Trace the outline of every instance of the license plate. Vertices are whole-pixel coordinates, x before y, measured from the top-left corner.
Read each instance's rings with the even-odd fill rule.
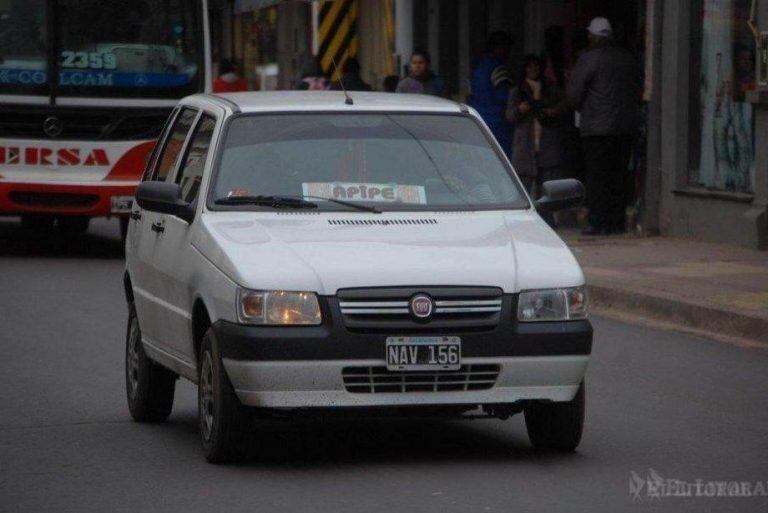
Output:
[[[111,213],[130,213],[132,209],[133,203],[133,196],[112,196],[111,199]]]
[[[386,342],[386,361],[388,370],[410,371],[429,370],[458,370],[461,365],[461,342],[459,337],[387,337]]]

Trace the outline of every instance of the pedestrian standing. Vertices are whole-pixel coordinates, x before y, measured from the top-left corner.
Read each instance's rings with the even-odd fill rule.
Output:
[[[472,96],[469,103],[476,109],[483,119],[508,157],[512,157],[512,137],[513,125],[507,121],[505,113],[513,81],[507,65],[512,45],[512,38],[504,32],[499,31],[491,34],[488,41],[486,54],[473,71],[471,81]]]
[[[506,115],[507,120],[515,126],[513,141],[513,164],[517,173],[533,196],[538,196],[542,182],[559,178],[563,157],[563,114],[569,110],[564,100],[564,94],[555,83],[551,82],[543,75],[544,63],[537,55],[527,55],[524,60],[524,72],[518,85],[510,92]]]
[[[542,184],[546,181],[558,179],[562,176],[564,116],[570,110],[564,100],[564,95],[556,83],[549,81],[544,74],[544,61],[537,56],[528,54],[524,59],[522,76],[518,84],[510,93],[506,113],[507,120],[514,125],[512,161],[516,172],[533,198],[538,198],[541,194]],[[546,220],[554,227],[554,218],[550,215]]]
[[[222,59],[219,64],[219,77],[214,81],[212,89],[214,93],[240,92],[249,90],[248,85],[246,80],[238,75],[236,68],[233,62],[227,59]]]
[[[361,67],[359,61],[354,58],[349,58],[344,65],[344,71],[339,81],[334,82],[329,89],[333,90],[360,91],[371,91],[372,87],[361,78]]]
[[[318,57],[314,57],[308,62],[304,66],[302,75],[293,88],[297,90],[314,91],[323,91],[328,90],[330,83],[322,68],[320,60]]]
[[[424,50],[415,50],[411,56],[410,61],[410,73],[397,84],[396,93],[424,94],[438,96],[446,96],[446,89],[444,81],[438,76],[434,72],[431,67],[431,58],[429,53]]]
[[[639,122],[638,95],[640,84],[639,68],[633,56],[626,50],[614,45],[611,26],[607,18],[593,18],[588,27],[589,48],[581,55],[573,68],[567,92],[568,99],[574,109],[580,112],[579,125],[584,151],[587,195],[589,210],[589,228],[582,233],[589,235],[619,233],[624,231],[625,221],[625,208],[629,198],[630,180],[628,166]]]

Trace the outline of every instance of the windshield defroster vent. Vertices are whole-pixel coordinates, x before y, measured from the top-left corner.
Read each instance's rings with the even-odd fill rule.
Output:
[[[406,225],[435,225],[439,223],[436,219],[422,218],[417,218],[409,219],[329,219],[328,224],[336,226],[368,226],[377,225],[384,226],[397,225],[401,226]]]

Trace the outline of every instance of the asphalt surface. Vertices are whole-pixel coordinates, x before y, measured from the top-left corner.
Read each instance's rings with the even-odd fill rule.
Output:
[[[44,239],[24,234],[15,222],[0,220],[0,350],[0,511],[100,511],[287,511],[291,512],[462,511],[767,511],[768,497],[649,497],[645,486],[635,499],[629,491],[633,472],[644,479],[652,474],[687,481],[768,481],[768,352],[595,318],[596,338],[587,384],[587,415],[585,436],[578,452],[571,455],[539,455],[530,448],[521,415],[508,420],[445,421],[423,420],[314,421],[266,427],[257,433],[248,461],[232,466],[207,465],[199,449],[194,386],[180,381],[173,412],[167,424],[141,425],[131,422],[124,397],[123,358],[126,311],[120,282],[123,266],[116,222],[99,222],[77,240]]]

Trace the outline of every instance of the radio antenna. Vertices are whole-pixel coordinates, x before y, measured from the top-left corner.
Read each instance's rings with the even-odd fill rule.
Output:
[[[345,105],[354,105],[354,101],[347,91],[343,82],[343,75],[338,68],[334,57],[331,55],[331,61],[334,67],[334,71],[339,77],[339,83],[343,92],[345,96]]]

